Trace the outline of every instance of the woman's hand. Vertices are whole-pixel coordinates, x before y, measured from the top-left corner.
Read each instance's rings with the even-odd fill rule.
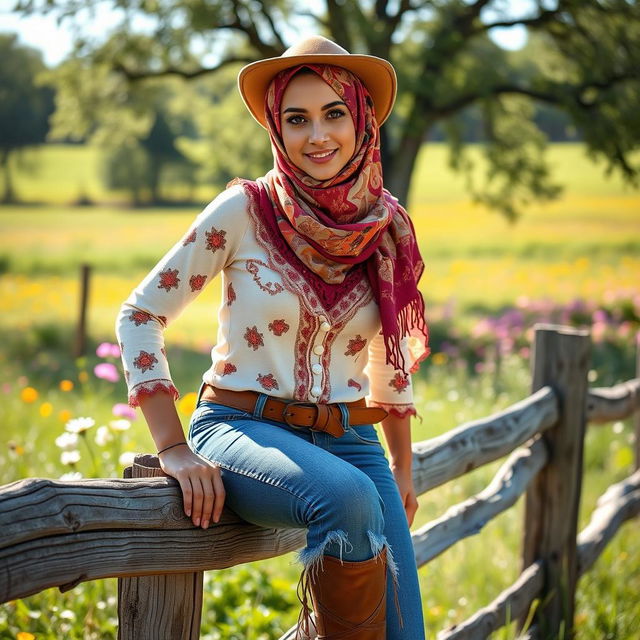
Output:
[[[414,487],[411,468],[404,468],[390,466],[398,486],[405,511],[409,527],[412,525],[418,507],[418,503]]]
[[[175,478],[179,483],[182,491],[185,514],[192,519],[194,525],[207,529],[211,520],[219,522],[225,499],[225,492],[219,468],[212,463],[192,452],[188,446],[181,445],[173,448],[159,455],[160,464],[162,469],[166,474]]]

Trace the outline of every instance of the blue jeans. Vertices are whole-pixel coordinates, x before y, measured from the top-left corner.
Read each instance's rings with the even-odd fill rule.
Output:
[[[317,569],[324,554],[350,561],[360,561],[372,558],[386,545],[388,554],[387,607],[387,640],[423,640],[425,636],[417,570],[409,528],[397,485],[374,427],[370,425],[352,427],[340,438],[305,428],[296,428],[220,404],[200,400],[189,426],[189,444],[194,451],[219,466],[226,494],[225,504],[246,521],[265,527],[307,529],[307,543],[296,558],[309,570]],[[402,621],[401,626],[394,603],[393,579],[397,582]]]

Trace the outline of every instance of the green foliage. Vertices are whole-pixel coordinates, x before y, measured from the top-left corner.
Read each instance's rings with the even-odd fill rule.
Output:
[[[53,94],[51,88],[38,84],[38,75],[45,69],[40,53],[33,49],[19,45],[15,36],[0,34],[0,96],[0,167],[3,173],[3,188],[2,203],[14,202],[15,196],[9,162],[10,154],[27,146],[43,142],[49,129],[48,118],[53,110]]]
[[[251,122],[235,93],[232,79],[239,63],[279,55],[298,35],[313,30],[326,34],[355,53],[369,53],[391,59],[399,73],[398,108],[383,133],[383,158],[386,187],[406,203],[419,151],[425,139],[445,135],[451,146],[453,167],[470,175],[474,166],[463,152],[463,125],[473,124],[477,134],[487,138],[487,173],[466,183],[474,197],[514,219],[528,201],[557,198],[560,188],[550,177],[541,125],[562,113],[562,129],[570,136],[580,135],[595,158],[606,159],[609,171],[617,171],[630,183],[637,183],[640,167],[633,155],[640,142],[640,119],[636,118],[640,89],[640,3],[615,0],[569,0],[557,3],[532,3],[531,11],[516,18],[500,0],[465,2],[454,0],[422,3],[358,2],[354,0],[318,4],[282,2],[246,3],[234,0],[143,2],[136,0],[100,0],[104,5],[123,9],[123,22],[100,43],[82,39],[81,30],[74,56],[55,72],[57,89],[56,135],[91,136],[111,142],[143,139],[151,126],[153,110],[145,96],[157,86],[174,86],[176,76],[197,81],[200,99],[183,99],[180,108],[197,126],[203,145],[186,145],[189,155],[203,161],[205,174],[221,181],[236,175],[255,177],[269,165],[266,139]],[[523,52],[505,53],[488,38],[492,28],[524,25],[531,39]],[[77,8],[76,0],[19,0],[17,10],[25,12],[48,11],[70,20]],[[209,73],[211,91],[198,81]],[[144,23],[144,34],[135,25]],[[142,16],[140,23],[129,17]]]

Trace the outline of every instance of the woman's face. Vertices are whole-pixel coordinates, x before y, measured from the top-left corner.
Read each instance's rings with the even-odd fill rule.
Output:
[[[355,150],[355,127],[350,113],[346,105],[334,90],[315,73],[296,75],[289,83],[283,95],[281,107],[281,131],[285,149],[292,163],[302,171],[319,181],[325,181],[336,175],[351,159]]]

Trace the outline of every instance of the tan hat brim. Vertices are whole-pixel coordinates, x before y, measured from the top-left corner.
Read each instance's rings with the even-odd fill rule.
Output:
[[[351,54],[306,54],[265,59],[246,65],[240,72],[238,78],[239,91],[248,109],[259,124],[266,128],[264,109],[264,101],[269,84],[279,71],[305,63],[328,64],[345,68],[359,77],[367,88],[373,100],[377,120],[380,126],[388,118],[395,100],[397,89],[396,71],[388,61],[374,56]]]

